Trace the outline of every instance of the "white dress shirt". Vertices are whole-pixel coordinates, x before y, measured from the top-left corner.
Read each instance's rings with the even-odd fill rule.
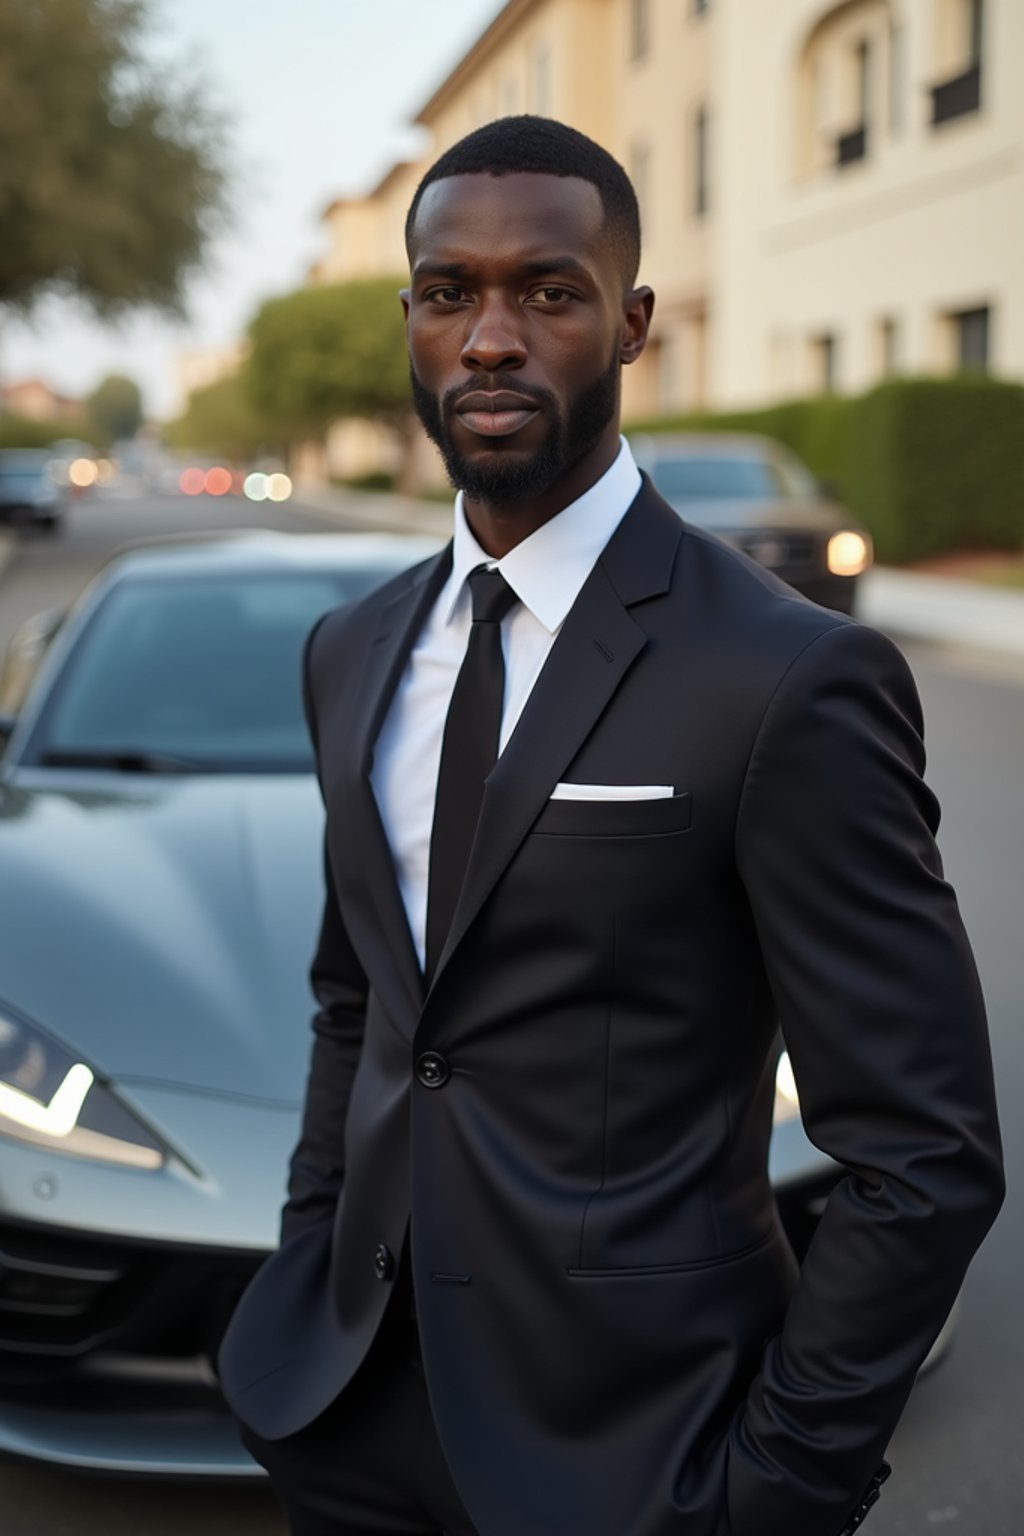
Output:
[[[520,600],[501,623],[505,684],[499,752],[505,748],[564,621],[597,560],[641,486],[641,477],[624,439],[615,462],[595,485],[496,562],[481,549],[464,517],[461,491],[456,498],[452,571],[422,627],[393,698],[375,748],[371,778],[393,860],[416,952],[424,967],[429,848],[444,726],[453,689],[467,646],[472,617],[467,575],[480,564],[498,569]]]

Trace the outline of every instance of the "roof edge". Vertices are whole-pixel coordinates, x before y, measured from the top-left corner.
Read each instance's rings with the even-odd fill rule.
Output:
[[[542,4],[544,0],[508,0],[477,40],[462,56],[412,120],[414,124],[429,126],[445,103],[466,78],[508,35],[530,12]]]

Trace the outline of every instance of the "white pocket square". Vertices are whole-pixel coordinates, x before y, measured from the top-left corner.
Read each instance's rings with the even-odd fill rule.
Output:
[[[608,785],[561,782],[555,785],[550,797],[553,800],[599,801],[639,801],[671,798],[675,792],[671,785]]]

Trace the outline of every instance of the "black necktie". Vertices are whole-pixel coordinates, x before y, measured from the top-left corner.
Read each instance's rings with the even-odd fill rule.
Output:
[[[473,613],[468,645],[451,698],[444,731],[430,847],[426,935],[426,976],[432,977],[445,942],[459,896],[483,798],[484,781],[497,759],[504,688],[504,669],[499,622],[518,599],[499,572],[479,566],[469,574]]]

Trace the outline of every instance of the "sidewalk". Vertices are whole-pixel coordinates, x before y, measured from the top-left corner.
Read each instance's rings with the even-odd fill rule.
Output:
[[[1020,659],[1024,668],[1024,591],[884,567],[873,569],[861,582],[857,617],[894,636],[975,647]],[[428,533],[445,539],[451,530],[451,509],[447,505],[375,493],[363,493],[330,487],[298,487],[295,500],[330,521],[337,519],[364,524],[367,529]]]
[[[864,581],[858,615],[863,621],[892,634],[950,644],[962,644],[1000,652],[1019,658],[1024,668],[1024,591],[888,568],[876,568]]]

